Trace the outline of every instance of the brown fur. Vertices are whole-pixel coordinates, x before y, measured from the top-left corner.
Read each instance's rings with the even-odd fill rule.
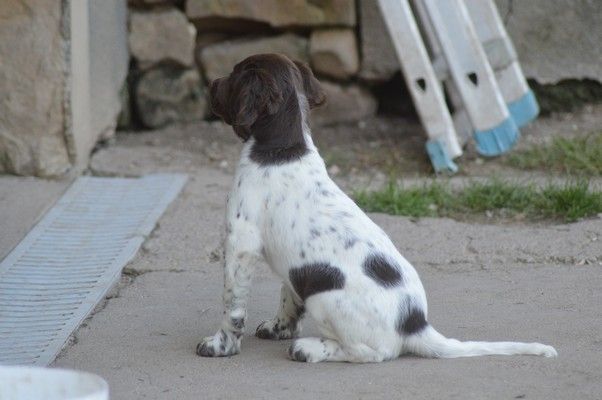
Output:
[[[233,127],[236,134],[244,141],[254,137],[255,141],[250,158],[262,165],[279,164],[300,158],[308,151],[303,136],[301,112],[297,94],[303,94],[307,99],[310,109],[325,103],[324,92],[308,66],[297,61],[293,62],[285,56],[277,54],[261,54],[249,57],[236,65],[229,76],[212,81],[210,89],[210,101],[213,112]]]

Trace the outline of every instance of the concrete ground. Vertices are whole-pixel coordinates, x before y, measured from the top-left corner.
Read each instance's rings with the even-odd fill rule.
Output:
[[[257,339],[251,335],[259,322],[274,315],[278,302],[279,284],[264,264],[258,267],[249,310],[248,327],[241,354],[232,358],[208,359],[195,356],[195,347],[200,338],[214,333],[220,321],[222,277],[221,242],[224,230],[224,202],[231,178],[232,157],[240,148],[228,130],[216,125],[206,126],[207,132],[189,132],[188,128],[172,129],[173,136],[129,135],[95,154],[90,170],[101,175],[134,175],[159,171],[176,171],[189,173],[189,182],[161,219],[160,223],[134,260],[127,267],[118,289],[75,334],[72,342],[57,359],[53,366],[87,370],[101,375],[110,383],[112,399],[167,399],[296,398],[369,399],[393,398],[498,399],[600,399],[602,388],[602,290],[602,217],[571,224],[513,224],[493,225],[459,222],[447,219],[413,219],[375,214],[371,215],[420,273],[429,299],[429,321],[443,334],[461,339],[537,341],[555,346],[560,356],[555,359],[521,356],[440,360],[406,357],[380,364],[355,365],[338,363],[306,364],[289,361],[285,354],[290,341],[274,342]],[[31,208],[4,186],[7,178],[0,178],[0,191],[3,207],[2,217]],[[9,226],[3,224],[0,251],[4,251],[36,218],[11,219],[21,226],[7,241],[3,236]],[[302,336],[317,333],[310,320],[306,322]],[[47,204],[64,189],[58,184],[45,200]],[[32,204],[30,214],[43,211],[43,199]],[[47,190],[44,184],[30,196]],[[350,181],[340,178],[345,187]]]
[[[19,242],[44,213],[48,210],[67,188],[70,182],[69,180],[56,181],[39,179],[28,177],[0,176],[0,261],[4,258]]]

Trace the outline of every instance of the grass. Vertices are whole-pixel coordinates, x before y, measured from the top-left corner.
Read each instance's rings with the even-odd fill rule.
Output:
[[[355,199],[361,207],[370,212],[382,212],[390,214],[417,217],[451,217],[455,218],[497,212],[505,217],[526,218],[536,220],[551,219],[569,222],[602,213],[602,192],[590,191],[588,182],[584,181],[567,184],[562,186],[550,184],[544,187],[530,185],[522,186],[500,181],[493,181],[486,183],[472,183],[460,190],[454,190],[445,184],[433,183],[420,187],[404,188],[390,184],[384,190],[373,192],[356,192]]]
[[[507,161],[509,165],[522,169],[543,169],[554,172],[560,172],[572,175],[577,175],[602,176],[602,132],[601,132],[584,137],[572,138],[556,138],[550,143],[546,145],[533,146],[529,149],[515,152],[508,157]]]

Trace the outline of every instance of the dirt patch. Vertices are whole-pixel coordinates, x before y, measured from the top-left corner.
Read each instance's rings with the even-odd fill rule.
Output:
[[[419,122],[410,118],[381,116],[356,123],[313,129],[314,140],[327,164],[330,174],[346,188],[359,188],[381,187],[390,180],[435,177],[424,148],[426,137]],[[155,131],[120,133],[116,140],[119,146],[111,146],[96,154],[90,166],[95,173],[134,174],[157,168],[169,170],[189,171],[208,166],[216,167],[226,172],[233,172],[239,157],[242,144],[228,126],[218,121],[206,121],[195,124],[177,125]],[[559,113],[540,118],[522,129],[522,136],[515,150],[523,150],[552,141],[556,137],[586,136],[599,131],[602,124],[602,105],[589,105],[574,113]],[[528,180],[535,176],[544,177],[552,175],[544,169],[532,171],[521,170],[509,165],[506,156],[488,159],[479,156],[474,149],[473,142],[469,141],[462,156],[456,160],[460,170],[456,177],[515,177]],[[138,157],[119,157],[117,152],[131,151],[133,147],[139,150]]]

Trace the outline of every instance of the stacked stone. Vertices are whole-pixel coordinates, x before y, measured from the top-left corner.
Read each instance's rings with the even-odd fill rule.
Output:
[[[206,88],[194,61],[194,52],[196,37],[196,29],[183,12],[174,6],[158,0],[143,0],[147,4],[158,4],[162,6],[156,9],[137,9],[130,6],[129,37],[130,52],[135,62],[135,74],[137,78],[133,88],[134,102],[139,120],[146,128],[158,128],[174,122],[189,122],[204,118],[207,114]]]
[[[310,64],[323,85],[328,97],[327,105],[312,113],[313,124],[322,125],[358,121],[376,114],[377,101],[371,90],[373,84],[388,80],[399,68],[394,56],[380,54],[391,49],[374,1],[357,0],[331,0],[319,2],[312,0],[130,0],[130,49],[134,62],[130,80],[135,114],[145,128],[155,128],[176,122],[187,122],[211,117],[207,102],[207,83],[230,72],[235,64],[252,54],[277,52]],[[363,43],[360,48],[357,32],[362,35]],[[357,11],[359,10],[362,23],[359,27]]]

